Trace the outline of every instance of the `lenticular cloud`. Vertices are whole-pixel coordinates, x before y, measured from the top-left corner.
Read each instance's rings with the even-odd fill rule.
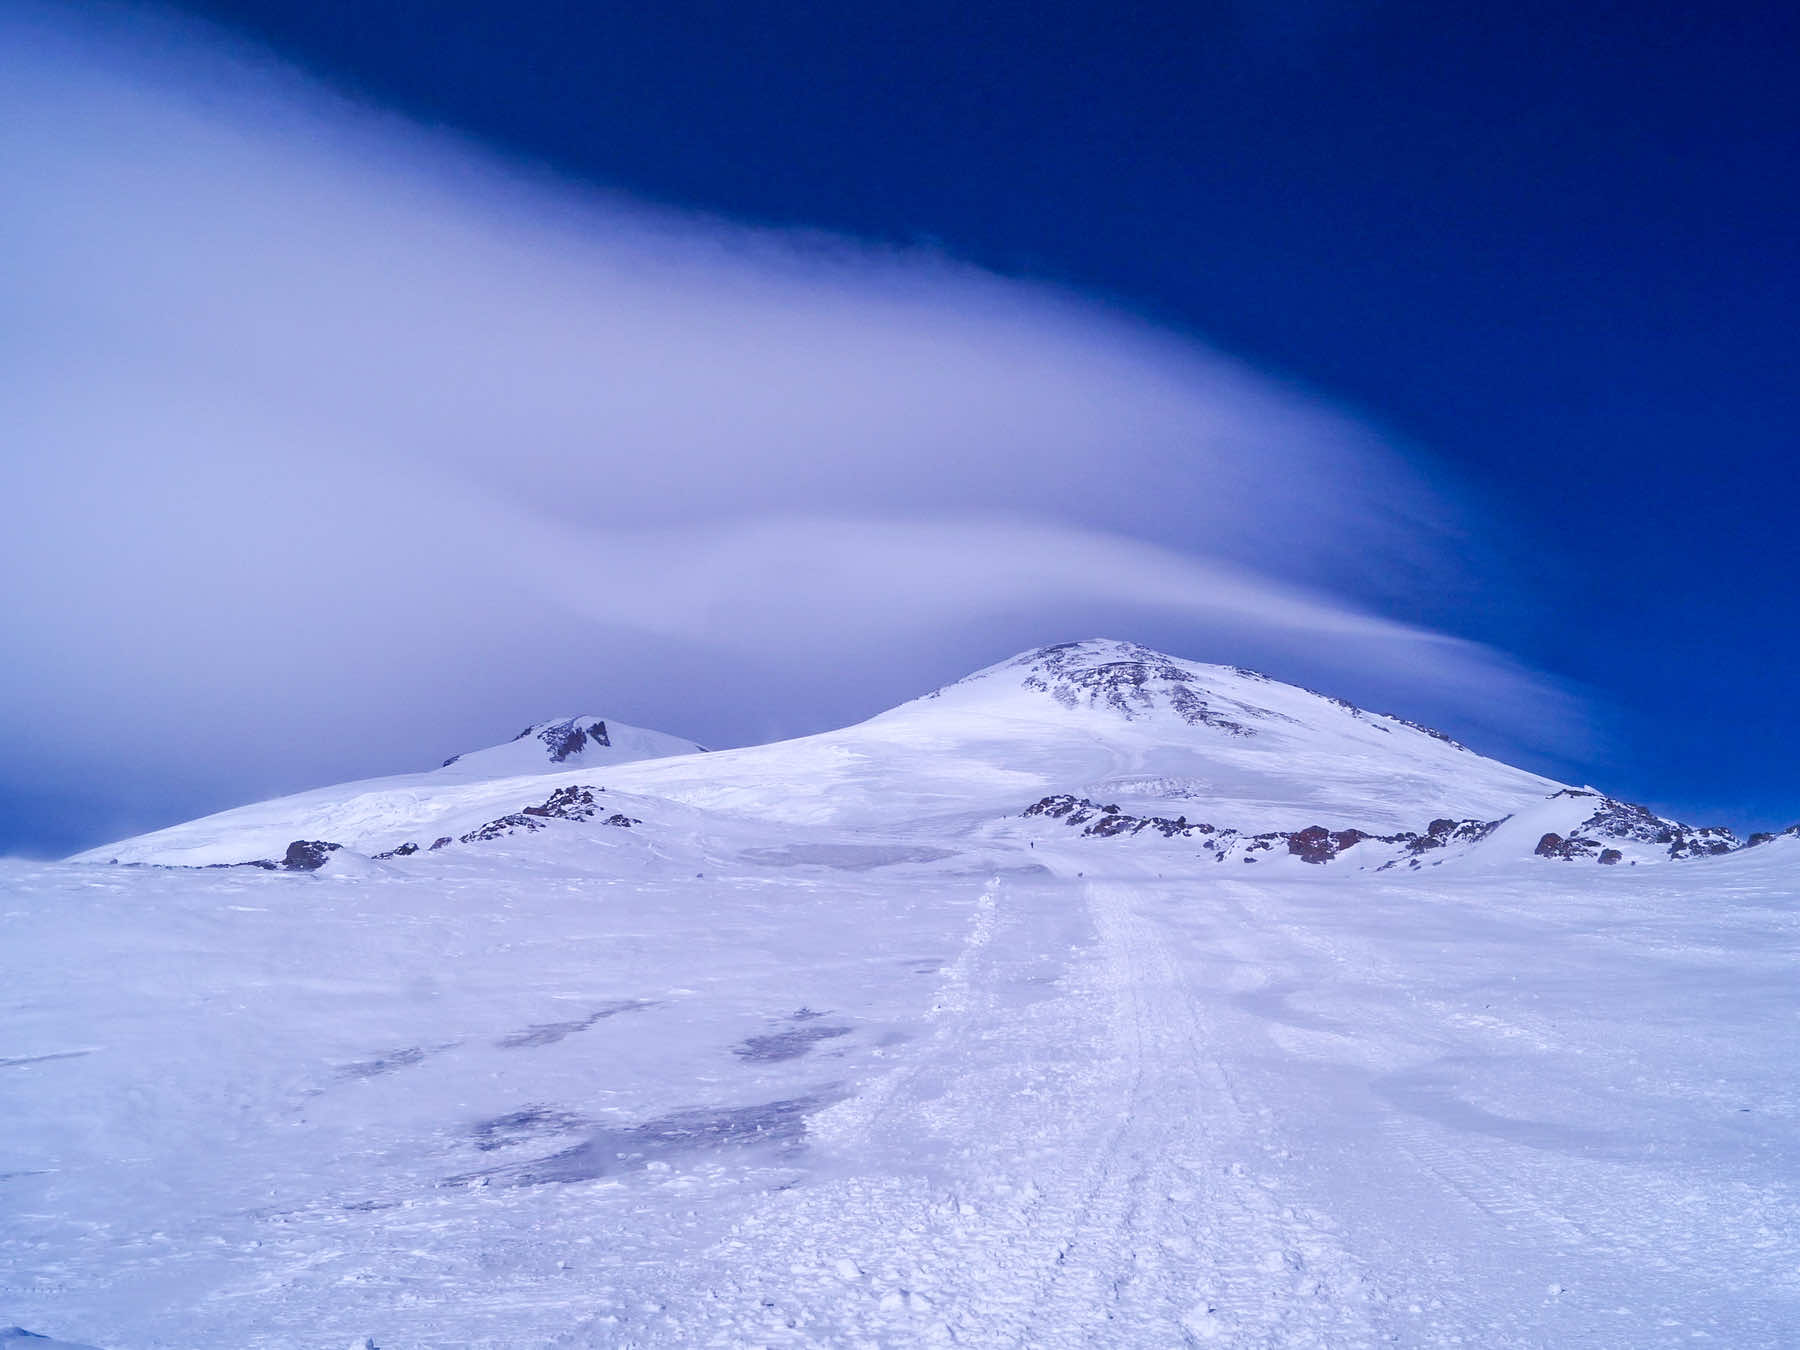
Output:
[[[816,723],[819,669],[852,670],[869,649],[912,654],[892,686],[916,688],[1027,643],[1160,615],[1161,633],[1229,631],[1243,660],[1281,649],[1370,678],[1449,678],[1486,708],[1529,704],[1543,688],[1479,649],[1378,617],[1381,606],[1463,574],[1480,547],[1474,521],[1369,428],[1208,348],[1059,292],[1002,279],[942,257],[677,215],[558,181],[354,105],[200,29],[26,7],[0,22],[0,149],[14,186],[0,237],[10,262],[0,384],[11,424],[0,475],[16,516],[0,541],[7,628],[32,656],[3,675],[15,757],[147,762],[174,754],[218,765],[296,756],[321,775],[373,767],[422,735],[478,743],[497,709],[532,714],[582,670],[643,722],[663,717],[669,682],[632,653],[731,653],[765,676],[765,688],[711,689],[713,722],[672,726],[728,742]]]

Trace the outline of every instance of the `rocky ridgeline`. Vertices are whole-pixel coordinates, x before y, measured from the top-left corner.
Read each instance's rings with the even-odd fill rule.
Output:
[[[1354,828],[1332,831],[1317,825],[1297,831],[1277,831],[1249,834],[1203,822],[1189,822],[1186,817],[1134,816],[1118,808],[1065,794],[1041,799],[1022,814],[1059,820],[1089,837],[1104,838],[1152,832],[1164,838],[1195,838],[1221,862],[1234,855],[1253,862],[1258,854],[1288,854],[1308,863],[1325,864],[1357,845],[1378,844],[1396,855],[1381,860],[1378,870],[1405,863],[1417,867],[1422,856],[1454,844],[1470,845],[1484,839],[1502,822],[1442,819],[1432,821],[1425,831],[1380,835]]]
[[[1773,842],[1778,839],[1793,839],[1800,842],[1800,823],[1779,832],[1757,832],[1750,835],[1746,842],[1745,847],[1755,847]]]
[[[411,856],[421,851],[435,851],[457,843],[470,844],[490,841],[518,833],[533,833],[547,828],[550,820],[581,822],[597,819],[606,808],[596,797],[604,789],[577,785],[557,789],[542,803],[488,822],[460,836],[442,836],[425,848],[411,841],[372,856],[379,861]],[[290,843],[282,860],[258,859],[240,863],[207,863],[206,868],[250,867],[270,871],[316,871],[325,864],[333,853],[344,851],[342,844],[321,840],[297,840]],[[641,825],[643,821],[615,811],[599,821],[604,825],[623,828]]]
[[[595,796],[604,790],[590,786],[570,786],[558,789],[543,803],[490,821],[458,837],[442,836],[430,844],[427,851],[434,851],[455,843],[470,844],[490,841],[519,833],[533,833],[547,828],[550,820],[587,821],[596,818],[605,809]],[[640,820],[616,812],[606,817],[601,823],[625,829],[641,824]],[[384,860],[419,852],[419,845],[410,842],[374,857]]]
[[[1107,707],[1130,721],[1156,711],[1160,699],[1190,726],[1204,725],[1237,736],[1255,736],[1256,731],[1239,717],[1275,718],[1273,711],[1231,702],[1237,717],[1228,716],[1197,689],[1195,676],[1165,656],[1137,644],[1116,644],[1116,659],[1095,660],[1091,648],[1078,642],[1042,648],[1033,655],[1029,673],[1023,681],[1024,688],[1048,694],[1064,707]]]
[[[547,747],[550,762],[562,763],[581,751],[590,743],[604,747],[611,746],[611,741],[604,720],[596,720],[583,726],[577,717],[557,722],[529,726],[512,738],[514,743],[535,734]],[[459,762],[464,756],[458,754],[446,759],[441,766],[446,768]]]
[[[1258,854],[1285,853],[1321,865],[1360,845],[1379,845],[1361,855],[1391,853],[1376,870],[1402,865],[1417,867],[1434,850],[1479,844],[1507,820],[1432,820],[1423,832],[1378,834],[1353,828],[1333,831],[1319,824],[1297,831],[1248,834],[1180,817],[1138,816],[1082,798],[1066,794],[1045,797],[1025,810],[1023,816],[1055,819],[1089,837],[1104,838],[1151,833],[1167,838],[1193,838],[1220,861],[1235,855],[1251,860]],[[1694,827],[1657,816],[1646,808],[1581,789],[1564,789],[1548,798],[1592,798],[1596,809],[1567,836],[1553,832],[1543,834],[1533,851],[1537,856],[1562,861],[1590,860],[1612,866],[1626,860],[1624,845],[1639,853],[1647,848],[1674,860],[1721,855],[1791,837],[1800,840],[1800,824],[1778,834],[1760,833],[1743,842],[1724,827]]]
[[[611,745],[605,722],[600,719],[584,727],[575,718],[535,729],[539,740],[548,748],[552,762],[561,763],[583,750],[589,742],[605,748]],[[527,728],[516,740],[532,733],[533,728]]]
[[[1129,642],[1087,641],[1046,646],[1016,660],[1012,667],[1025,669],[1022,688],[1047,695],[1066,708],[1107,709],[1128,720],[1140,720],[1166,708],[1189,726],[1205,726],[1237,738],[1258,735],[1258,724],[1297,724],[1293,717],[1259,703],[1225,695],[1207,685],[1209,667],[1193,668],[1150,648]],[[1377,730],[1391,735],[1397,725],[1410,728],[1463,752],[1468,748],[1441,731],[1408,719],[1370,713],[1340,698],[1301,688],[1306,692]],[[1228,667],[1231,674],[1244,681],[1266,685],[1275,683],[1266,675],[1241,667]]]
[[[1534,850],[1538,856],[1568,861],[1591,858],[1609,866],[1623,861],[1623,851],[1612,844],[1624,841],[1663,847],[1671,859],[1721,855],[1745,847],[1730,830],[1722,827],[1693,827],[1658,816],[1643,806],[1619,801],[1582,789],[1564,789],[1550,798],[1591,798],[1598,804],[1594,813],[1566,837],[1553,832],[1544,834]]]

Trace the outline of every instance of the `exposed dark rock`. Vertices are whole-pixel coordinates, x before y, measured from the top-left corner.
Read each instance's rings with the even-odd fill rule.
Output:
[[[281,865],[287,870],[302,871],[312,871],[322,867],[330,853],[341,850],[341,845],[325,841],[305,841],[297,840],[290,843]]]
[[[1467,751],[1468,747],[1457,741],[1445,733],[1427,725],[1406,718],[1389,715],[1389,720],[1408,727],[1446,744],[1457,750]]]
[[[1204,836],[1203,846],[1223,858],[1232,845],[1240,845],[1244,856],[1281,849],[1310,863],[1323,864],[1365,841],[1401,848],[1402,856],[1380,864],[1384,868],[1410,857],[1416,867],[1418,854],[1453,844],[1472,845],[1488,837],[1506,819],[1490,821],[1434,819],[1423,834],[1408,832],[1380,836],[1357,828],[1332,831],[1319,824],[1293,832],[1274,831],[1245,836],[1231,829],[1221,830],[1208,823],[1189,823],[1186,818],[1138,817],[1122,811],[1115,805],[1104,806],[1067,793],[1043,798],[1026,809],[1022,815],[1054,818],[1090,837],[1105,838],[1136,834],[1149,830],[1166,838]]]
[[[1733,851],[1739,844],[1732,832],[1722,827],[1693,827],[1658,816],[1643,806],[1600,797],[1600,808],[1578,827],[1581,837],[1602,840],[1623,840],[1664,846],[1670,858],[1677,859],[1700,856],[1715,856]]]
[[[1291,834],[1287,842],[1289,852],[1309,863],[1323,864],[1336,856],[1338,850],[1329,831],[1322,826],[1315,825]]]
[[[1132,831],[1139,823],[1135,818],[1117,813],[1103,814],[1101,819],[1093,823],[1085,832],[1091,835],[1105,837]]]
[[[378,860],[387,860],[397,857],[411,856],[419,851],[419,846],[415,843],[410,841],[400,845],[393,849],[372,855]]]
[[[1382,838],[1354,828],[1332,832],[1321,826],[1315,825],[1302,830],[1274,837],[1285,840],[1289,853],[1299,857],[1306,862],[1324,865],[1346,850],[1366,840]],[[1389,837],[1382,842],[1395,842],[1398,837]]]
[[[1133,644],[1119,644],[1111,650],[1121,659],[1095,660],[1093,651],[1078,642],[1042,648],[1031,656],[1031,670],[1022,683],[1024,688],[1048,694],[1064,707],[1108,708],[1131,721],[1149,714],[1157,708],[1160,696],[1187,725],[1203,725],[1237,736],[1254,736],[1254,729],[1220,711],[1194,686],[1196,677],[1170,659],[1150,649]],[[1234,708],[1253,717],[1272,716],[1266,709],[1255,709],[1223,699]]]
[[[1588,855],[1589,846],[1598,847],[1591,841],[1566,839],[1556,832],[1548,832],[1541,837],[1534,850],[1534,855],[1543,857],[1569,860]]]
[[[594,799],[595,788],[583,786],[568,786],[556,790],[540,805],[522,808],[523,814],[532,816],[580,820],[590,818],[598,807]]]
[[[1067,794],[1045,797],[1025,810],[1024,816],[1042,816],[1062,820],[1071,826],[1086,825],[1085,833],[1099,838],[1123,834],[1135,834],[1148,829],[1166,837],[1213,834],[1216,828],[1206,823],[1187,821],[1185,815],[1174,819],[1159,817],[1137,817],[1123,812],[1115,805],[1108,807]]]
[[[1223,716],[1212,710],[1203,698],[1188,688],[1178,686],[1169,692],[1170,703],[1188,725],[1206,725],[1235,736],[1248,737],[1255,735],[1255,731],[1242,723]]]
[[[1624,858],[1621,850],[1609,848],[1601,851],[1598,858],[1598,862],[1605,865],[1616,865]]]
[[[443,836],[438,838],[429,846],[432,851],[440,849],[450,844],[455,841],[449,836]]]
[[[538,737],[549,748],[551,762],[560,763],[583,750],[590,741],[599,746],[610,746],[610,741],[604,721],[596,721],[585,726],[580,725],[575,718],[549,725],[538,732]]]
[[[602,808],[595,795],[604,790],[592,786],[572,785],[555,790],[545,802],[488,822],[460,837],[459,842],[472,843],[489,841],[519,832],[531,833],[546,828],[548,820],[588,821],[597,816]],[[643,822],[616,812],[604,818],[602,823],[628,829]]]
[[[1570,860],[1586,857],[1608,862],[1604,855],[1610,852],[1623,857],[1623,851],[1606,847],[1609,840],[1653,845],[1664,850],[1671,860],[1726,854],[1743,846],[1729,829],[1718,827],[1694,827],[1656,815],[1646,807],[1613,799],[1587,789],[1562,789],[1549,798],[1590,799],[1597,807],[1566,839],[1559,835],[1546,835],[1536,851],[1541,856]]]
[[[1424,836],[1406,832],[1396,836],[1382,837],[1383,842],[1400,842],[1414,859],[1422,853],[1452,844],[1472,845],[1485,839],[1511,816],[1491,821],[1466,820],[1458,821],[1442,818],[1431,821]]]
[[[489,841],[519,832],[534,832],[547,827],[540,819],[520,812],[507,815],[490,821],[459,837],[459,842],[466,844]]]

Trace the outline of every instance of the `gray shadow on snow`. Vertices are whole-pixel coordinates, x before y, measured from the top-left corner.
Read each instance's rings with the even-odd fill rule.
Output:
[[[1536,1149],[1581,1157],[1591,1157],[1611,1150],[1618,1138],[1609,1132],[1578,1126],[1499,1115],[1461,1099],[1457,1078],[1440,1064],[1380,1077],[1370,1083],[1376,1094],[1399,1110],[1461,1133],[1480,1135]]]
[[[595,1123],[590,1118],[540,1105],[531,1105],[501,1116],[477,1122],[471,1132],[478,1150],[492,1151],[531,1142],[548,1136],[575,1133],[590,1127]]]
[[[1302,988],[1299,984],[1290,982],[1269,983],[1258,989],[1232,994],[1232,1001],[1241,1008],[1263,1019],[1300,1029],[1327,1032],[1336,1032],[1342,1029],[1340,1024],[1328,1018],[1293,1007],[1288,1000]]]
[[[587,1030],[602,1020],[622,1013],[645,1010],[655,1006],[654,1002],[645,1000],[620,1000],[597,1008],[583,1018],[566,1021],[532,1025],[523,1031],[506,1036],[495,1043],[499,1048],[525,1048],[542,1046],[556,1043],[571,1035]]]
[[[819,1043],[851,1034],[853,1027],[839,1025],[829,1026],[804,1025],[793,1029],[747,1038],[732,1049],[733,1053],[745,1062],[762,1063],[781,1062],[799,1058],[807,1054]]]
[[[39,1055],[10,1058],[0,1058],[0,1069],[22,1067],[51,1062],[83,1057],[95,1053],[91,1048],[48,1053]]]
[[[856,871],[906,863],[925,863],[938,861],[955,856],[955,851],[922,845],[826,844],[795,844],[780,848],[759,848],[746,850],[741,856],[747,861],[764,865],[783,866],[813,865]]]
[[[459,1047],[463,1042],[449,1041],[427,1046],[410,1046],[386,1052],[370,1060],[349,1063],[336,1066],[335,1072],[341,1080],[369,1080],[422,1064],[428,1057]]]
[[[798,1150],[805,1141],[808,1117],[843,1099],[836,1086],[807,1095],[736,1108],[706,1107],[688,1109],[631,1126],[600,1128],[576,1145],[543,1158],[452,1178],[446,1184],[465,1185],[484,1178],[520,1186],[576,1182],[639,1171],[650,1163],[686,1155],[752,1148],[772,1149],[785,1155]],[[484,1125],[540,1134],[571,1129],[578,1118],[538,1108],[529,1109]]]
[[[389,1052],[375,1059],[338,1066],[337,1072],[340,1077],[348,1079],[366,1079],[380,1076],[422,1063],[427,1053],[422,1047],[414,1046]]]

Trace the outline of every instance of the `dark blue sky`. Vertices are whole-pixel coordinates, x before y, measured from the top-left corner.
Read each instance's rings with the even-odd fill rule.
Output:
[[[1800,39],[1792,6],[1522,3],[1488,7],[1398,3],[893,5],[359,1],[190,4],[357,94],[598,183],[747,220],[810,225],[904,243],[927,241],[998,271],[1095,290],[1325,391],[1429,449],[1470,479],[1516,530],[1513,564],[1534,575],[1532,612],[1416,613],[1596,689],[1624,719],[1596,769],[1616,791],[1767,821],[1800,814],[1800,699],[1796,699],[1800,382]]]

